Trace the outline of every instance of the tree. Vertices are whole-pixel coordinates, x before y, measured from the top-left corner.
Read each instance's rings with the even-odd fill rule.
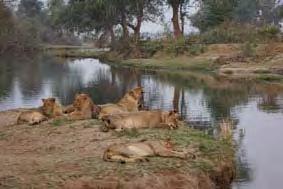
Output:
[[[171,21],[172,21],[174,37],[177,38],[181,37],[184,34],[185,18],[188,17],[189,11],[188,13],[190,6],[191,8],[191,2],[196,2],[197,0],[196,1],[192,0],[167,0],[167,4],[172,8],[172,17]],[[181,22],[181,27],[180,25]]]
[[[235,20],[236,21],[242,23],[250,23],[255,21],[258,13],[259,1],[257,0],[238,0],[237,5],[234,10],[233,17]]]
[[[167,0],[167,3],[171,6],[173,14],[172,17],[173,31],[175,39],[176,38],[178,38],[182,36],[182,33],[180,28],[179,19],[179,12],[181,4],[181,0]]]
[[[64,11],[65,5],[64,0],[49,0],[48,3],[47,7],[48,9],[48,13],[47,13],[50,20],[52,26],[57,26],[61,24],[61,18],[63,9]]]
[[[32,17],[39,16],[42,10],[43,4],[41,1],[35,0],[21,0],[19,6],[18,4],[18,9],[17,13],[22,17]]]
[[[129,19],[127,20],[129,21],[128,25],[134,32],[134,41],[137,42],[140,38],[140,34],[141,26],[143,21],[150,21],[154,22],[155,21],[157,17],[161,16],[161,9],[163,4],[161,0],[134,0],[133,2],[132,0],[129,9],[129,14],[127,15]]]
[[[201,2],[199,11],[192,17],[192,22],[194,26],[198,27],[201,31],[205,31],[208,29],[219,25],[225,21],[227,21],[232,20],[235,7],[237,7],[238,0],[202,0]]]
[[[162,0],[84,0],[80,1],[76,0],[71,0],[68,4],[65,15],[69,15],[67,21],[69,28],[79,28],[83,31],[91,31],[95,30],[97,33],[102,32],[102,35],[110,34],[113,42],[115,36],[113,29],[116,26],[121,26],[122,30],[122,39],[128,43],[130,38],[130,33],[129,29],[132,29],[134,34],[134,41],[138,42],[140,38],[140,32],[143,21],[148,20],[154,21],[156,17],[161,14],[161,8]]]

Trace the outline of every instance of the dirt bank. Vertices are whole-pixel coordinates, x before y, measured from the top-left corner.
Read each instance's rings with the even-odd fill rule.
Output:
[[[231,79],[239,79],[260,80],[272,82],[283,82],[283,43],[274,43],[270,44],[260,44],[252,50],[253,54],[248,56],[243,48],[243,44],[217,44],[207,45],[206,52],[196,55],[185,54],[177,56],[168,56],[168,54],[160,52],[155,54],[152,58],[144,59],[123,59],[119,58],[119,55],[114,52],[107,53],[102,56],[102,60],[114,63],[118,63],[123,66],[129,66],[147,69],[162,69],[190,71],[200,71],[213,72],[221,76]]]
[[[164,130],[158,130],[126,131],[122,133],[108,132],[109,133],[101,132],[101,122],[97,120],[91,120],[71,122],[63,119],[59,120],[52,120],[37,126],[19,125],[14,125],[17,116],[21,110],[14,110],[0,113],[0,188],[72,188],[76,189],[85,188],[156,188],[166,188],[170,189],[179,188],[200,188],[204,189],[219,188],[228,188],[234,176],[234,152],[232,144],[226,140],[216,140],[200,132],[188,128],[184,126],[177,130],[172,131]],[[167,139],[169,138],[174,142],[177,148],[186,148],[192,150],[197,157],[193,159],[182,160],[173,158],[150,158],[149,162],[133,164],[121,164],[102,161],[102,156],[105,149],[111,144],[132,141],[137,141],[143,139]],[[10,120],[5,122],[2,120]]]
[[[207,45],[204,52],[196,55],[192,55],[188,53],[184,53],[183,55],[173,56],[164,52],[157,52],[152,58],[140,58],[136,59],[130,58],[125,58],[124,55],[116,52],[106,52],[84,51],[73,49],[66,50],[66,48],[62,54],[62,49],[53,48],[54,54],[58,56],[71,57],[92,57],[101,59],[103,62],[107,62],[114,65],[135,67],[145,69],[150,69],[157,70],[164,69],[168,70],[199,71],[212,72],[224,77],[231,79],[254,79],[272,82],[283,82],[283,43],[271,43],[269,44],[259,44],[255,47],[249,47],[252,49],[246,49],[243,44],[217,44]]]

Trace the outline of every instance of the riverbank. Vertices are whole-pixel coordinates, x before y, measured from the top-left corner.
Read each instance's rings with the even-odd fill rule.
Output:
[[[20,110],[14,110],[12,111],[0,112],[0,119],[10,120],[10,124],[0,124],[0,162],[1,166],[0,177],[0,185],[6,188],[80,188],[145,188],[146,185],[152,188],[197,188],[208,189],[218,187],[223,189],[228,187],[234,177],[234,147],[229,140],[221,140],[215,139],[201,132],[183,126],[176,130],[151,130],[127,131],[122,133],[110,132],[105,133],[101,131],[102,122],[96,120],[74,121],[58,120],[52,120],[37,126],[19,125],[13,125]],[[111,144],[143,140],[163,140],[170,138],[178,149],[186,149],[191,151],[196,157],[183,160],[172,158],[164,158],[154,157],[148,162],[133,164],[123,164],[103,161],[102,156],[105,149]]]
[[[254,47],[245,47],[244,44],[218,44],[208,45],[202,53],[196,55],[192,55],[188,53],[176,56],[171,55],[165,52],[158,52],[149,58],[139,58],[135,59],[131,58],[125,58],[124,55],[116,52],[86,51],[75,49],[61,51],[56,48],[49,50],[57,56],[84,58],[98,58],[105,62],[114,65],[139,68],[144,69],[158,70],[162,69],[167,70],[197,71],[214,73],[228,79],[232,79],[257,80],[282,83],[283,79],[283,43],[273,43],[271,44],[260,44]]]

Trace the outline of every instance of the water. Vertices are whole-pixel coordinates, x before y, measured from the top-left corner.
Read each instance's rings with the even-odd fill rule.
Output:
[[[178,109],[182,117],[194,127],[201,128],[213,132],[213,127],[220,119],[231,119],[236,123],[235,138],[240,147],[237,156],[238,177],[233,185],[233,189],[252,189],[281,188],[283,175],[283,152],[280,147],[283,140],[282,134],[283,130],[283,88],[275,85],[243,81],[239,82],[234,82],[210,75],[197,73],[163,72],[156,73],[152,71],[145,71],[134,69],[111,67],[94,59],[59,59],[47,56],[43,56],[32,58],[16,58],[12,56],[0,57],[0,111],[20,107],[31,107],[40,106],[42,98],[54,96],[64,105],[71,104],[76,93],[81,92],[89,93],[96,104],[100,104],[117,101],[128,90],[138,85],[144,86],[145,91],[144,98],[146,107],[153,109],[162,109],[167,110]]]

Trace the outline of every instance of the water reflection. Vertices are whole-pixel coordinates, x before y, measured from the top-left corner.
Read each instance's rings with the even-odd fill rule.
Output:
[[[233,82],[212,75],[195,73],[163,72],[156,73],[151,71],[111,67],[94,59],[68,60],[45,56],[36,57],[32,59],[26,58],[15,58],[10,56],[0,58],[0,111],[20,107],[32,107],[41,105],[41,98],[52,96],[56,97],[62,104],[71,104],[76,92],[86,92],[91,95],[95,103],[100,104],[117,101],[128,90],[136,86],[143,86],[145,90],[144,99],[145,107],[152,109],[178,110],[182,117],[194,127],[212,128],[219,120],[224,119],[234,120],[237,125],[237,131],[246,131],[246,136],[236,135],[236,140],[240,147],[237,155],[238,171],[238,182],[234,183],[234,188],[250,188],[259,187],[259,183],[265,186],[271,179],[275,184],[281,181],[283,166],[273,165],[273,162],[280,163],[270,158],[283,157],[283,153],[277,151],[273,146],[283,142],[277,131],[281,130],[283,105],[282,88],[276,85],[264,84],[249,82]],[[274,169],[278,176],[272,174],[270,166]],[[268,174],[265,179],[261,177],[265,171]],[[275,188],[280,188],[280,185],[271,185]],[[268,151],[269,157],[264,153]],[[272,140],[277,140],[276,144]],[[263,138],[267,141],[262,142]],[[261,156],[257,157],[258,152]]]

